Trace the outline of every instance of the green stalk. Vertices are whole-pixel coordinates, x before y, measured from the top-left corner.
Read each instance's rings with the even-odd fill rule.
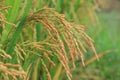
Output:
[[[36,28],[36,33],[37,31],[36,35],[37,39],[36,41],[40,41],[41,39],[41,30],[42,32],[41,24],[39,23],[37,23]],[[42,8],[42,5],[43,1],[42,0],[38,0],[38,3],[36,4],[36,8]]]
[[[12,7],[8,10],[9,14],[5,15],[7,16],[7,21],[13,23],[15,22],[16,17],[18,13],[19,8],[21,3],[21,0],[6,0],[6,5],[10,6]],[[4,44],[5,44],[7,39],[9,35],[9,34],[13,28],[13,26],[11,25],[6,25],[5,29],[3,30],[3,34],[1,38],[1,43]]]
[[[64,8],[62,7],[63,3],[63,0],[57,0],[56,8],[57,12],[61,12],[61,8]]]
[[[14,48],[17,43],[20,32],[21,33],[26,21],[27,16],[30,8],[31,8],[32,2],[32,0],[29,0],[27,3],[25,10],[24,16],[23,17],[20,21],[20,22],[17,27],[16,31],[14,33],[10,42],[6,51],[7,53],[11,54],[13,52]]]
[[[41,32],[41,24],[39,22],[36,27],[37,35],[36,33],[37,41],[40,41],[41,35],[40,36]]]
[[[25,24],[26,20],[26,17],[22,19],[17,28],[13,35],[13,36],[8,47],[6,52],[10,54],[11,53],[12,53],[16,44],[20,33],[22,29]]]

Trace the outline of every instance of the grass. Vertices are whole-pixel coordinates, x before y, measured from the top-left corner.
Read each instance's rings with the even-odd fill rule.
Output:
[[[34,0],[23,0],[25,1],[17,0],[11,0],[13,1],[6,0],[2,0],[0,4],[1,8],[0,11],[0,18],[1,36],[0,41],[1,45],[0,54],[0,78],[6,80],[35,80],[39,79],[42,80],[49,80],[58,79],[58,78],[62,72],[61,72],[62,67],[64,68],[66,75],[67,76],[69,80],[71,80],[72,76],[71,70],[72,66],[73,68],[77,67],[75,63],[78,59],[82,65],[85,66],[84,59],[84,55],[87,51],[86,49],[90,48],[95,54],[96,57],[98,58],[96,51],[93,44],[93,40],[85,33],[85,30],[83,25],[77,25],[71,22],[68,22],[63,14],[58,14],[54,9],[50,8],[45,8],[47,7],[41,8],[42,3],[43,4],[48,2],[44,2],[41,0],[38,1]],[[48,4],[50,6],[56,7],[57,11],[62,13],[61,5],[68,2],[64,1],[66,2],[59,0],[56,2],[57,3],[52,5]],[[73,18],[77,19],[76,18],[73,6],[72,13],[70,12],[67,14],[74,14]],[[75,3],[75,9],[78,9],[79,4]],[[49,2],[53,3],[52,0]],[[79,0],[76,1],[79,2]]]
[[[120,72],[119,66],[119,62],[120,56],[119,58],[120,38],[118,37],[119,31],[119,12],[114,11],[110,13],[103,12],[99,12],[100,11],[99,7],[99,3],[95,2],[97,0],[88,0],[90,1],[82,0],[43,0],[23,0],[25,1],[17,0],[1,0],[0,3],[0,61],[0,80],[58,80],[68,80],[66,79],[73,80],[90,80],[88,79],[97,80],[119,80]],[[93,39],[97,51],[99,53],[97,57],[92,53],[96,53],[95,49],[93,45]],[[98,56],[100,58],[99,62],[95,62]],[[87,35],[88,33],[92,38],[92,39]],[[98,11],[98,13],[95,12],[95,10]],[[85,65],[85,68],[81,67]],[[86,33],[87,30],[87,34]]]

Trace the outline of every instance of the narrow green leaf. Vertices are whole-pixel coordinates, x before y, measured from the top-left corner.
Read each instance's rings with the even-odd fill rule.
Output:
[[[20,20],[20,22],[17,27],[16,31],[14,33],[12,38],[6,51],[7,53],[11,54],[13,51],[16,44],[18,40],[19,34],[21,33],[26,21],[27,16],[30,8],[31,8],[32,4],[32,0],[29,0],[27,3],[24,14],[23,18]]]
[[[10,6],[12,7],[8,9],[9,14],[5,15],[7,16],[7,21],[13,23],[15,22],[16,17],[18,13],[19,8],[21,3],[21,0],[6,0],[6,5]],[[5,29],[3,30],[3,34],[1,39],[1,43],[4,44],[5,44],[11,30],[12,30],[13,26],[11,25],[6,25]]]
[[[58,12],[61,12],[61,9],[63,5],[63,0],[57,0],[56,9]]]
[[[41,35],[40,36],[41,32],[41,24],[39,22],[36,27],[37,35],[36,33],[37,39],[37,41],[40,41]]]

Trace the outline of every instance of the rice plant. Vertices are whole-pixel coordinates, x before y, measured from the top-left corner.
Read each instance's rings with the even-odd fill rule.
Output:
[[[97,56],[96,51],[93,44],[93,40],[85,33],[85,30],[83,25],[77,25],[71,22],[67,21],[64,14],[59,14],[59,13],[54,10],[56,9],[45,7],[41,7],[41,0],[1,0],[0,3],[0,55],[0,79],[7,80],[52,80],[57,78],[55,78],[57,69],[58,66],[59,68],[59,64],[62,65],[69,80],[72,78],[71,67],[75,68],[76,67],[75,62],[80,59],[82,65],[85,66],[84,59],[85,61],[84,54],[87,50],[85,49],[90,48],[95,54],[97,58]]]

